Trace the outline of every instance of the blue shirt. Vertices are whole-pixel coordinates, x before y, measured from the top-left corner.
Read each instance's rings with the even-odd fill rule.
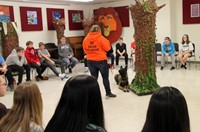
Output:
[[[0,55],[0,65],[3,65],[5,63],[4,59],[2,55]]]
[[[163,55],[164,54],[169,53],[167,54],[171,55],[175,53],[175,47],[173,43],[171,41],[169,45],[168,45],[164,42],[163,41],[162,50]]]

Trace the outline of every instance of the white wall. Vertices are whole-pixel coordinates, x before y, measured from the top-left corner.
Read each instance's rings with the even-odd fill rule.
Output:
[[[68,18],[68,10],[85,10],[86,8],[86,6],[74,5],[67,6],[63,5],[57,5],[43,4],[29,3],[13,2],[1,1],[1,5],[9,5],[14,7],[14,11],[15,23],[16,21],[19,28],[20,33],[19,36],[19,45],[25,48],[26,46],[26,42],[29,40],[33,41],[35,46],[33,47],[37,48],[39,42],[45,42],[43,43],[52,42],[57,43],[56,33],[55,30],[48,30],[47,23],[46,7],[47,8],[59,8],[64,9],[65,13],[66,27],[65,32],[65,36],[82,36],[84,35],[83,30],[77,30],[69,31]],[[19,8],[20,6],[33,7],[41,7],[42,9],[43,30],[44,31],[26,31],[22,32],[21,29],[20,11]]]
[[[165,36],[169,36],[171,35],[170,20],[170,1],[168,0],[157,0],[158,5],[166,4],[166,6],[159,11],[157,15],[157,32],[156,30],[157,38],[158,42],[163,42],[163,40]],[[129,13],[130,27],[124,27],[122,31],[122,35],[121,36],[123,37],[124,41],[127,45],[127,49],[129,56],[130,54],[130,45],[133,40],[134,29],[133,26],[133,21],[131,17],[131,13]],[[131,0],[125,0],[122,2],[114,2],[103,4],[99,4],[91,6],[90,10],[90,14],[92,14],[93,10],[102,7],[109,7],[126,6],[130,6],[130,5],[135,3],[135,1]],[[115,44],[113,44],[113,48],[115,51]],[[163,18],[164,15],[164,20]]]
[[[19,41],[19,45],[23,47],[25,47],[25,43],[29,40],[33,41],[35,45],[36,48],[38,43],[38,42],[42,41],[43,42],[52,42],[56,43],[57,42],[56,37],[56,32],[51,30],[49,31],[47,27],[46,8],[58,8],[65,9],[66,28],[65,32],[65,36],[81,36],[84,34],[82,30],[69,31],[68,18],[68,11],[69,9],[76,10],[83,10],[84,12],[84,17],[87,18],[91,18],[93,14],[93,9],[97,9],[101,7],[110,7],[125,6],[129,6],[135,2],[136,1],[130,0],[125,0],[122,2],[113,2],[104,4],[88,5],[72,5],[68,6],[62,5],[38,4],[34,3],[24,3],[1,1],[1,5],[10,5],[14,7],[14,12],[15,20],[17,23],[20,30]],[[159,5],[166,4],[166,6],[160,10],[157,14],[156,22],[157,26],[157,28],[156,33],[158,42],[162,43],[164,38],[164,37],[168,36],[171,37],[173,42],[177,42],[180,43],[182,35],[186,33],[190,36],[191,41],[195,43],[196,45],[196,55],[200,57],[200,45],[198,45],[199,41],[199,38],[200,24],[188,24],[186,25],[182,24],[182,0],[175,0],[171,1],[167,0],[157,0],[157,4]],[[21,24],[19,6],[36,7],[42,7],[43,27],[43,31],[35,31],[21,32]],[[130,47],[130,43],[132,42],[132,36],[134,33],[133,23],[132,21],[131,14],[129,15],[130,19],[130,27],[124,27],[122,31],[122,35],[124,39],[124,41],[127,45],[127,47]],[[128,49],[128,53],[130,56],[130,48],[126,48]]]
[[[190,38],[190,39],[194,44],[195,42],[196,48],[196,56],[198,57],[196,57],[199,62],[200,50],[200,24],[183,24],[183,20],[182,17],[183,19],[182,8],[182,0],[173,0],[172,4],[173,12],[170,13],[172,14],[170,14],[173,19],[176,19],[172,21],[173,29],[172,27],[172,32],[174,36],[174,41],[179,43],[180,45],[183,34],[188,34]]]

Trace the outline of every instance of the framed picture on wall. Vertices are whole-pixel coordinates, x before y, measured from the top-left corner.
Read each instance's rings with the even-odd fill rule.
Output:
[[[200,12],[199,11],[199,4],[191,4],[191,17],[200,17],[200,13],[199,15]]]
[[[52,22],[54,19],[58,20],[62,18],[66,19],[65,18],[64,9],[50,8],[48,8],[46,9],[47,13],[47,20],[48,30],[55,30],[55,29]]]
[[[114,9],[118,12],[120,20],[121,20],[122,26],[123,27],[129,27],[130,26],[129,21],[129,11],[128,6],[121,6],[119,7],[114,7]]]
[[[83,30],[82,24],[81,20],[83,19],[83,11],[81,10],[68,10],[68,14],[69,26],[69,30]]]
[[[200,0],[182,0],[183,4],[183,8],[182,6],[183,12],[183,24],[195,24],[200,23]]]
[[[10,21],[14,22],[14,17],[13,6],[1,5],[0,6],[0,22],[10,22]]]
[[[20,11],[21,23],[22,31],[41,31],[43,30],[42,17],[42,13],[41,8],[33,7],[20,7]]]

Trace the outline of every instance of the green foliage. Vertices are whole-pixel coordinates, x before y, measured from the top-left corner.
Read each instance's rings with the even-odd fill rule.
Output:
[[[142,3],[144,11],[150,13],[152,13],[153,12],[151,8],[149,7],[148,0],[143,0],[143,3]]]
[[[152,57],[153,57],[155,50],[155,40],[151,34],[150,33],[154,29],[151,27],[149,27],[148,36],[149,34],[148,40],[140,40],[140,41],[137,47],[142,46],[146,47],[147,50],[143,51],[143,56],[145,56],[148,66],[144,74],[143,71],[139,68],[141,67],[136,67],[136,72],[140,73],[139,74],[139,77],[135,79],[131,87],[129,88],[137,94],[147,94],[151,93],[159,88],[159,84],[158,86],[155,73],[154,60]]]

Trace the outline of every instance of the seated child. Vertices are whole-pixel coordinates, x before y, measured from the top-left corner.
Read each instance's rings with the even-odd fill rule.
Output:
[[[58,45],[58,52],[61,60],[65,63],[67,69],[68,67],[69,69],[69,73],[72,73],[72,69],[78,62],[77,58],[74,57],[73,49],[72,49],[70,45],[66,43],[66,39],[64,35],[62,38],[61,36],[61,44]]]
[[[42,76],[42,74],[45,70],[47,66],[42,63],[40,63],[40,60],[36,51],[33,46],[33,42],[32,41],[28,41],[26,44],[27,47],[25,52],[25,56],[29,65],[32,67],[30,68],[36,68],[36,70],[38,74],[39,75],[35,77],[35,80],[38,81],[41,79],[42,80],[48,80],[48,77],[46,76]]]
[[[124,56],[125,58],[125,64],[127,67],[128,63],[128,56],[127,52],[126,45],[127,44],[123,43],[123,38],[121,37],[120,36],[119,43],[116,44],[116,64],[118,67],[119,58],[120,56]]]
[[[45,44],[42,42],[40,42],[39,45],[38,55],[40,59],[40,62],[47,66],[48,67],[53,71],[55,75],[61,78],[62,81],[64,78],[67,78],[67,75],[66,74],[62,74],[57,71],[54,65],[55,65],[55,63],[53,60],[52,61],[50,57],[51,57],[47,49],[45,49]]]
[[[24,68],[26,71],[26,81],[30,81],[30,68],[29,64],[28,64],[26,59],[24,55],[24,48],[20,47],[15,48],[17,49],[13,49],[11,54],[7,57],[6,62],[8,66],[12,72],[18,72],[18,84],[17,82],[18,86],[21,82],[22,83],[23,76],[24,72]]]

